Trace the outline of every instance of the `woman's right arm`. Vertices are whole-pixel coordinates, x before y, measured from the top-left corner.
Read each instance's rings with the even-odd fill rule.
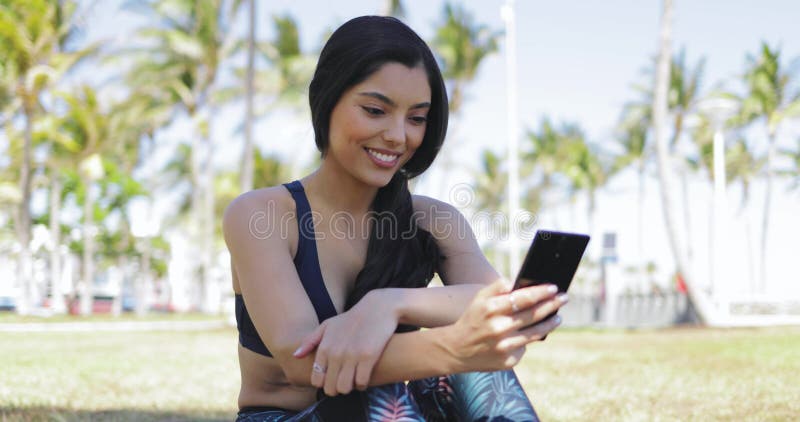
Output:
[[[287,235],[280,224],[286,224],[283,217],[292,210],[275,191],[255,196],[252,192],[239,197],[228,207],[223,218],[223,230],[246,305],[259,335],[283,369],[289,381],[296,385],[311,386],[310,376],[318,353],[314,352],[297,359],[293,354],[305,337],[320,327],[314,309],[302,286],[294,266]],[[524,352],[524,346],[546,334],[558,325],[556,320],[538,324],[526,329],[521,328],[551,312],[558,306],[551,293],[543,287],[525,289],[515,296],[515,302],[522,311],[512,314],[507,295],[508,285],[498,281],[480,291],[456,323],[427,330],[392,335],[369,376],[369,386],[458,372],[509,368],[517,363]],[[326,324],[334,324],[347,318],[326,319]],[[326,388],[326,394],[337,393]],[[325,364],[325,356],[319,359]]]
[[[425,330],[392,335],[369,380],[369,385],[379,385],[402,380],[417,379],[440,375],[471,371],[487,371],[509,369],[516,365],[523,356],[527,344],[540,339],[560,325],[560,316],[544,319],[564,303],[554,298],[556,293],[545,285],[533,286],[514,292],[514,303],[520,310],[514,313],[509,297],[508,283],[501,278],[478,292],[460,318],[454,324]]]

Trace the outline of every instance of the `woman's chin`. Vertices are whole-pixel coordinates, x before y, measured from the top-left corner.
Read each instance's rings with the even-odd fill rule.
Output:
[[[377,188],[381,188],[387,186],[396,172],[386,172],[382,172],[382,174],[372,174],[367,177],[362,179],[363,182],[368,185]]]

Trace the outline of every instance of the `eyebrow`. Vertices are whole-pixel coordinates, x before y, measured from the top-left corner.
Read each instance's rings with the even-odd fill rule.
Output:
[[[372,97],[377,99],[395,108],[397,105],[394,101],[382,94],[377,92],[364,92],[357,94],[359,95]],[[409,108],[411,109],[416,109],[430,107],[432,103],[428,102],[419,103],[414,105]]]

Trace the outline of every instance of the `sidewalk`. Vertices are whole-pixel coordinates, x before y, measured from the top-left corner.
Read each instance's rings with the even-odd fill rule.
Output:
[[[0,323],[0,332],[81,332],[112,331],[116,332],[123,331],[129,332],[136,331],[196,331],[226,328],[232,326],[224,319],[218,320],[190,321],[138,321],[78,322],[48,322]]]

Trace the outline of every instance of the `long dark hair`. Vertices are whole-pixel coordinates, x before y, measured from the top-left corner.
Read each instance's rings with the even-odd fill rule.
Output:
[[[345,90],[363,81],[388,62],[397,62],[411,68],[421,64],[425,69],[431,92],[431,102],[423,141],[412,157],[393,177],[387,185],[379,189],[372,203],[372,210],[377,218],[373,219],[365,265],[357,276],[354,289],[348,296],[345,309],[349,309],[372,289],[390,287],[421,287],[428,284],[443,258],[431,234],[419,228],[413,217],[412,201],[408,186],[408,180],[421,174],[432,164],[445,138],[448,120],[448,103],[446,89],[437,63],[429,47],[413,30],[396,18],[376,16],[362,16],[346,22],[333,33],[323,48],[309,90],[309,99],[316,144],[323,157],[328,151],[330,115]]]

